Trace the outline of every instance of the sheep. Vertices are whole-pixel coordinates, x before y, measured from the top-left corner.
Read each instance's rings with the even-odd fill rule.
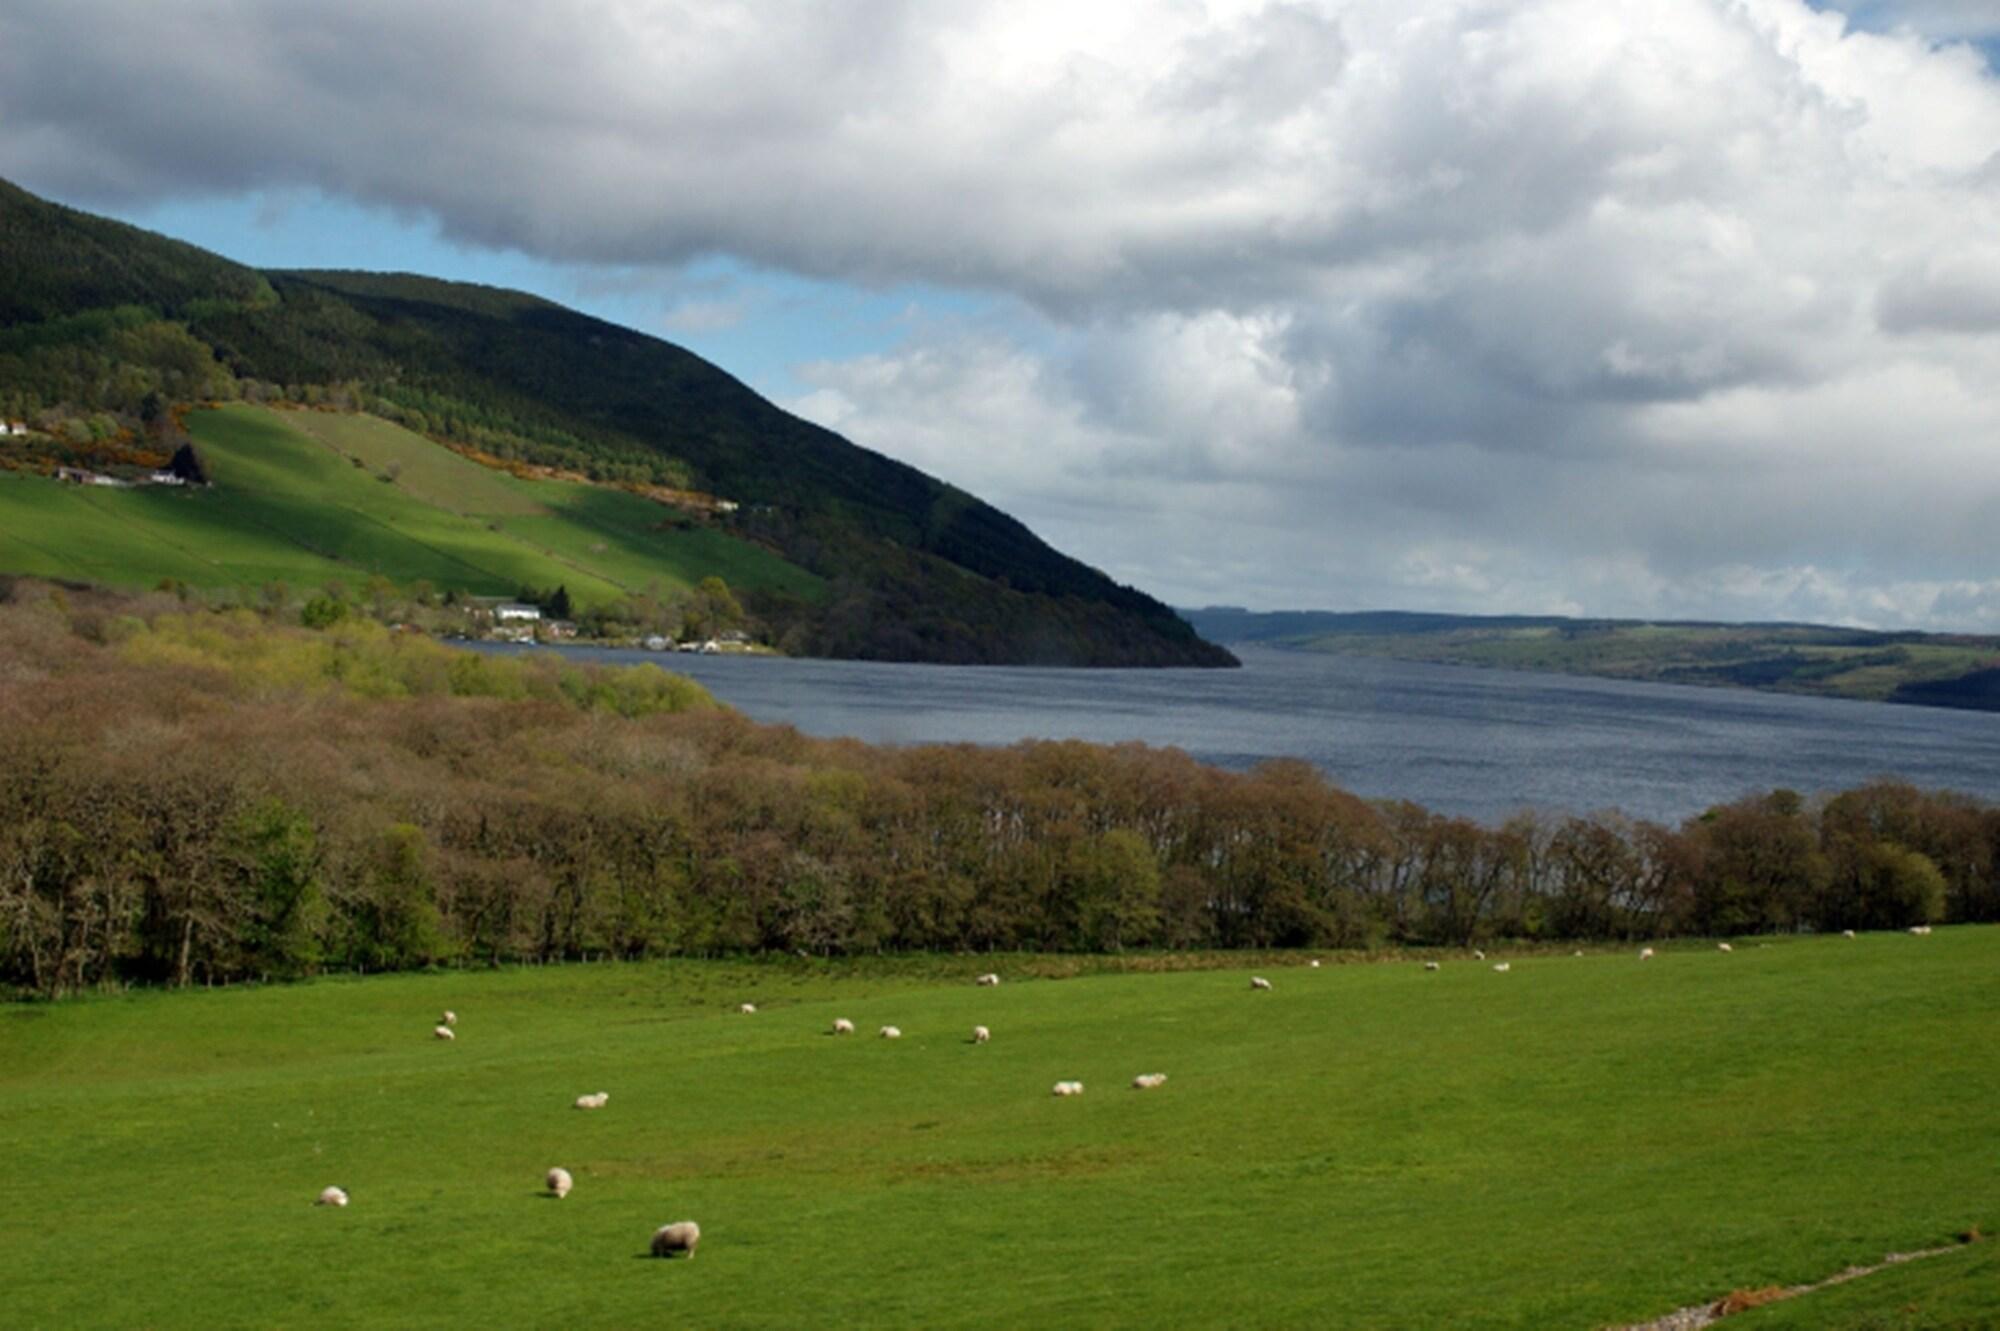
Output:
[[[1311,959],[1309,962],[1309,968],[1320,968],[1322,962],[1318,959]]]
[[[851,1020],[844,1018],[834,1020],[832,1027],[832,1034],[839,1035],[850,1035],[855,1033],[855,1026]]]
[[[574,1107],[578,1109],[598,1109],[604,1107],[608,1100],[608,1093],[602,1091],[592,1094],[588,1094],[578,1097],[574,1102]]]
[[[545,1179],[545,1188],[559,1200],[565,1198],[573,1186],[573,1179],[568,1171],[560,1167],[553,1167],[547,1171]]]
[[[1581,949],[1573,951],[1572,956],[1576,958],[1581,958],[1585,956],[1585,954]]]
[[[1084,1089],[1083,1083],[1079,1081],[1058,1081],[1052,1089],[1052,1094],[1058,1097],[1068,1097],[1082,1094]]]
[[[455,1011],[447,1009],[441,1014],[441,1024],[448,1026],[455,1026],[458,1020]]]
[[[1153,1089],[1162,1085],[1167,1079],[1167,1075],[1163,1073],[1151,1073],[1138,1075],[1132,1080],[1132,1088],[1140,1090]]]
[[[1842,930],[1842,935],[1845,939],[1854,940],[1857,936],[1856,931],[1850,928]]]
[[[444,1041],[455,1041],[455,1035],[452,1029],[448,1026],[442,1024],[435,1027],[433,1033],[435,1038]]]
[[[983,1025],[976,1025],[972,1032],[972,1041],[977,1044],[987,1043],[990,1039],[990,1029]]]
[[[700,1227],[695,1221],[689,1220],[660,1226],[655,1232],[651,1241],[651,1252],[655,1257],[667,1258],[678,1252],[685,1252],[691,1261],[700,1239]]]
[[[1910,927],[1909,931],[1912,935],[1921,936],[1928,936],[1932,931],[1931,925],[1918,925]]]
[[[997,973],[986,973],[977,977],[976,985],[989,987],[999,985],[1001,981]]]
[[[1720,942],[1717,946],[1719,952],[1728,953],[1733,952],[1733,948],[1731,944],[1727,942]]]
[[[349,1202],[348,1196],[344,1190],[336,1186],[330,1186],[323,1189],[316,1200],[315,1205],[341,1207],[346,1207]]]
[[[1507,962],[1498,962],[1493,965],[1493,971],[1500,973],[1506,973],[1510,971],[1511,967],[1511,963]]]
[[[755,1004],[746,1002],[740,1005],[739,1012],[746,1015],[755,1014],[757,1010]]]
[[[902,1034],[899,1027],[892,1025],[884,1025],[879,1032],[881,1038],[888,1039],[900,1039]]]
[[[1474,949],[1472,954],[1475,960],[1482,961],[1486,960],[1486,955],[1482,950]]]
[[[1432,960],[1423,963],[1424,969],[1428,972],[1435,972],[1441,969],[1439,962]]]
[[[1648,946],[1641,949],[1638,955],[1640,960],[1648,960],[1653,958],[1655,954],[1652,947]]]
[[[1272,986],[1269,980],[1260,976],[1253,976],[1250,981],[1250,987],[1254,990],[1271,990]]]

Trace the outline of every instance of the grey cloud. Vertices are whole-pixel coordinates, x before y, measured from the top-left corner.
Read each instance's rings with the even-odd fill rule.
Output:
[[[1094,563],[1167,596],[1283,603],[1763,614],[1805,606],[1883,621],[1993,622],[1995,599],[1981,573],[2000,492],[2000,341],[2000,266],[1990,247],[2000,221],[2000,82],[1968,52],[1897,33],[1898,20],[1938,38],[1979,34],[1974,7],[1849,5],[1882,35],[1856,39],[1799,0],[1442,1],[834,0],[778,6],[742,0],[546,0],[533,6],[226,0],[187,5],[25,0],[0,14],[0,172],[82,203],[298,185],[434,218],[446,237],[578,265],[603,280],[657,282],[677,328],[730,319],[756,301],[659,274],[703,254],[857,285],[920,281],[987,292],[1023,316],[1010,330],[929,325],[900,349],[805,368],[798,409],[997,501]]]

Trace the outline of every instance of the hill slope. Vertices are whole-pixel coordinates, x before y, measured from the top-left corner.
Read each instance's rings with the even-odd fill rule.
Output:
[[[788,414],[687,350],[528,295],[405,275],[254,271],[181,243],[59,206],[0,181],[0,414],[53,421],[80,439],[158,420],[159,404],[238,395],[370,409],[428,435],[508,460],[566,467],[606,483],[674,487],[722,498],[736,507],[708,518],[721,534],[770,549],[830,586],[817,602],[776,594],[752,606],[805,653],[895,659],[1101,665],[1231,665],[1166,606],[1052,549],[1017,521],[966,493]]]

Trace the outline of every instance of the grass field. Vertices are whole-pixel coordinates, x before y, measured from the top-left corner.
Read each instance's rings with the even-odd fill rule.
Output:
[[[1276,988],[1253,994],[1241,969],[1032,978],[1025,958],[862,964],[677,962],[351,979],[216,992],[146,993],[0,1010],[0,1260],[10,1327],[387,1325],[1592,1327],[1647,1318],[1739,1288],[1798,1283],[2000,1223],[1999,1064],[2000,928],[1708,948],[1513,958],[1511,974],[1455,958],[1433,975],[1408,962],[1268,969]],[[1733,1319],[1731,1327],[2000,1324],[2000,1267],[1983,1244]],[[690,1217],[705,1231],[696,1262],[644,1260],[652,1228]],[[542,1172],[560,1163],[577,1177],[567,1201],[539,1196]],[[454,1044],[429,1037],[442,1007],[461,1014]],[[353,1195],[344,1211],[309,1204],[330,1183]],[[1133,1074],[1169,1073],[1159,1091],[1127,1090]],[[998,990],[969,983],[991,964],[1010,977]],[[598,1113],[569,1107],[595,1089],[612,1097]],[[1086,1095],[1054,1099],[1051,1083],[1074,1078]],[[835,1016],[854,1019],[859,1036],[826,1035]]]
[[[625,492],[584,485],[519,479],[478,465],[395,425],[370,417],[236,406],[193,414],[188,424],[216,482],[206,490],[80,487],[0,472],[0,571],[149,587],[165,577],[209,587],[256,587],[277,579],[302,588],[379,573],[404,586],[419,580],[476,594],[511,595],[521,588],[565,586],[580,605],[654,587],[671,594],[716,574],[738,589],[778,590],[809,599],[821,593],[822,581],[762,548],[699,524],[679,526],[670,510]]]

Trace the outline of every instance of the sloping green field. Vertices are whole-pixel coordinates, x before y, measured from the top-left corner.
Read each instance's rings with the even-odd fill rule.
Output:
[[[301,586],[379,573],[402,585],[424,579],[438,588],[492,595],[564,585],[578,603],[601,602],[655,585],[669,593],[716,574],[738,588],[817,596],[821,580],[761,548],[705,526],[678,526],[671,511],[635,495],[586,485],[524,480],[484,468],[414,434],[374,418],[236,406],[193,414],[189,425],[215,481],[206,489],[80,487],[0,472],[0,570],[144,587],[170,577],[199,586],[255,586],[277,579]]]
[[[1737,1289],[1799,1282],[2000,1223],[1999,1096],[2000,928],[1663,951],[1661,956],[1514,957],[1510,974],[1467,960],[1275,969],[1263,994],[1237,969],[1035,980],[1004,959],[1000,989],[970,984],[989,961],[865,965],[674,963],[356,979],[228,992],[151,993],[0,1010],[0,1246],[9,1326],[1457,1326],[1592,1327],[1647,1318]],[[1754,1325],[1979,1325],[2000,1302],[1992,1250],[1984,1244],[1741,1318]],[[705,1231],[695,1262],[646,1259],[652,1228],[690,1217]],[[565,1202],[539,1195],[542,1172],[561,1163],[578,1181]],[[429,1036],[443,1007],[461,1016],[454,1043]],[[309,1204],[328,1183],[352,1194],[344,1211]],[[1167,1072],[1157,1091],[1127,1090],[1131,1076]],[[601,1112],[569,1107],[596,1089],[611,1093]],[[1083,1097],[1052,1098],[1058,1079],[1083,1080]],[[825,1033],[843,1015],[861,1034]]]

